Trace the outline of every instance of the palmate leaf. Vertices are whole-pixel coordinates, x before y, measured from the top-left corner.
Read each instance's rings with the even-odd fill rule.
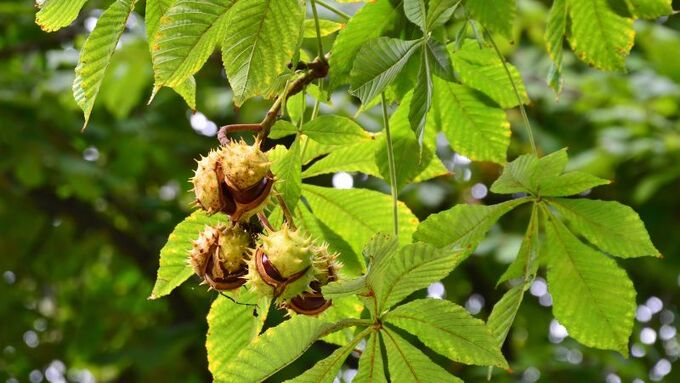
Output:
[[[224,297],[219,296],[213,302],[207,317],[208,327],[206,346],[208,357],[208,368],[215,377],[222,376],[229,360],[233,358],[257,336],[263,326],[269,306],[267,298],[261,298],[243,288],[237,293],[231,296],[241,304],[236,303]],[[256,310],[249,304],[255,304],[259,306],[257,310],[258,316],[254,316]]]
[[[347,241],[355,252],[359,253],[366,242],[375,234],[379,232],[390,232],[392,228],[392,201],[389,195],[366,189],[352,189],[344,190],[308,185],[303,185],[303,195],[308,202],[314,215],[321,221]],[[417,219],[405,204],[399,202],[398,206],[399,228],[399,237],[403,244],[408,243],[418,223]]]
[[[345,360],[354,349],[359,342],[372,330],[369,329],[356,336],[352,342],[336,350],[328,357],[318,362],[310,369],[301,375],[293,379],[285,381],[292,383],[332,383]]]
[[[389,374],[393,379],[396,377],[400,383],[449,382],[462,382],[462,380],[448,373],[445,369],[435,363],[417,348],[402,338],[395,332],[389,329],[385,329],[381,332],[387,353]]]
[[[433,129],[443,131],[454,150],[474,160],[483,161],[491,161],[505,164],[507,147],[509,146],[511,132],[509,123],[503,110],[488,103],[480,93],[465,86],[434,78],[434,84],[433,103],[431,112],[432,118],[428,123],[433,125]]]
[[[404,40],[386,37],[379,37],[366,43],[358,52],[351,71],[351,86],[350,93],[358,97],[364,105],[368,104],[386,88],[397,76],[413,53],[419,48],[422,40]]]
[[[577,56],[586,63],[603,70],[625,71],[625,59],[633,45],[635,33],[633,26],[633,19],[622,16],[626,10],[614,9],[613,6],[625,8],[625,4],[621,1],[615,4],[608,0],[567,0],[567,8],[571,19],[570,32],[566,37]]]
[[[318,143],[332,145],[342,145],[355,144],[365,140],[370,140],[374,137],[362,128],[358,123],[351,119],[346,117],[334,115],[324,115],[307,122],[302,127],[302,132]]]
[[[94,29],[88,37],[81,51],[79,62],[75,70],[75,79],[73,85],[73,93],[77,103],[84,113],[85,120],[83,129],[87,126],[94,104],[113,54],[125,27],[126,22],[136,3],[136,0],[117,0],[101,14]]]
[[[234,102],[238,107],[248,98],[264,94],[279,74],[286,70],[286,66],[296,52],[301,41],[305,11],[304,0],[240,0],[235,5],[229,16],[222,46],[222,56],[227,75],[234,94]]]
[[[510,41],[512,38],[512,31],[517,11],[517,0],[494,0],[492,3],[487,0],[466,0],[465,5],[475,19],[488,29],[502,35]]]
[[[385,321],[413,334],[428,347],[452,360],[468,364],[488,366],[508,367],[498,345],[485,323],[469,314],[466,309],[449,301],[433,299],[419,299],[400,306],[388,313],[385,317]]]
[[[152,44],[153,53],[152,57],[156,82],[155,86],[156,90],[164,86],[175,88],[180,86],[203,66],[207,59],[224,36],[228,12],[237,0],[177,0],[162,17]]]
[[[359,360],[358,372],[352,382],[355,383],[387,383],[387,379],[384,372],[384,360],[380,342],[380,338],[379,333],[375,332],[370,335],[364,350]]]
[[[176,0],[146,0],[145,19],[144,17],[145,22],[148,45],[151,55],[153,55],[153,47],[155,44],[156,33],[160,24],[160,19],[163,16]],[[196,102],[195,98],[196,94],[196,83],[192,75],[181,84],[173,88],[174,91],[181,96],[192,110],[196,110]]]
[[[484,93],[505,109],[514,107],[519,104],[518,99],[513,87],[514,82],[523,104],[528,104],[529,100],[520,72],[511,64],[506,62],[512,78],[512,82],[508,76],[502,61],[498,56],[493,48],[480,48],[476,41],[468,39],[460,49],[452,53],[453,64],[460,76],[461,81],[465,84]]]
[[[521,198],[494,205],[487,206],[483,205],[471,205],[463,204],[457,205],[450,209],[430,216],[418,226],[414,239],[432,244],[438,247],[450,247],[463,250],[468,254],[472,252],[483,238],[485,234],[496,222],[501,216],[523,203],[528,202],[527,198]]]
[[[150,299],[156,299],[168,294],[192,275],[193,271],[188,262],[189,253],[192,247],[192,241],[198,238],[199,233],[203,231],[206,225],[214,226],[219,223],[228,222],[229,218],[225,215],[219,213],[208,217],[205,212],[201,210],[197,210],[183,221],[177,225],[173,231],[169,236],[167,242],[161,250],[160,255],[160,264],[157,277]]]
[[[375,294],[378,307],[378,314],[388,309],[405,298],[412,293],[444,278],[463,260],[461,253],[437,249],[433,246],[425,243],[417,243],[407,245],[376,262],[367,274],[367,284]]]
[[[612,259],[582,243],[559,221],[549,215],[546,224],[546,237],[547,241],[545,258],[548,266],[547,280],[550,292],[553,298],[553,312],[557,320],[567,328],[569,335],[586,346],[619,351],[624,355],[628,355],[628,340],[632,331],[636,305],[635,301],[636,293],[632,283],[625,272]]]
[[[505,167],[501,175],[491,186],[491,192],[503,194],[528,193],[537,196],[551,196],[556,197],[574,195],[598,186],[608,184],[610,181],[596,177],[586,173],[575,171],[563,172],[569,159],[565,148],[538,159],[534,154],[523,155],[514,160]]]
[[[40,10],[37,12],[35,21],[43,31],[50,32],[56,31],[71,24],[77,17],[81,9],[88,0],[47,0],[40,6]]]
[[[377,0],[377,1],[366,4],[349,20],[345,28],[341,31],[335,40],[331,50],[333,53],[329,60],[329,64],[330,68],[329,73],[330,82],[329,89],[332,90],[343,84],[348,84],[350,80],[350,73],[356,56],[361,47],[367,42],[372,39],[381,36],[386,29],[391,28],[401,12],[400,7],[394,7],[389,0]]]
[[[552,65],[548,77],[548,84],[552,87],[556,94],[561,93],[562,82],[561,75],[563,55],[564,36],[567,30],[567,13],[566,4],[568,0],[555,0],[550,10],[548,17],[545,35],[548,53],[552,60]]]
[[[651,241],[643,222],[635,211],[631,208],[615,201],[604,201],[584,199],[550,199],[549,204],[557,210],[562,216],[568,220],[574,230],[603,251],[615,256],[626,258],[645,256],[653,256],[660,257],[661,255]]]
[[[216,382],[233,383],[239,382],[248,383],[262,381],[274,374],[292,362],[304,353],[323,333],[330,325],[317,319],[304,316],[296,316],[278,325],[269,329],[255,339],[247,346],[238,353],[236,357],[231,359],[219,375],[214,377]]]
[[[351,297],[345,297],[341,299],[334,299],[331,306],[322,313],[318,318],[323,321],[334,323],[349,319],[359,319],[364,309],[364,305],[356,295]],[[347,327],[324,336],[320,339],[325,342],[339,346],[344,346],[350,343],[355,337],[355,328],[351,327]]]

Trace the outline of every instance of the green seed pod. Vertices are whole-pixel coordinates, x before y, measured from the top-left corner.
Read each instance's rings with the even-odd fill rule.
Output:
[[[192,182],[197,204],[210,214],[222,211],[227,207],[228,203],[225,199],[221,189],[221,181],[218,173],[221,157],[220,152],[211,150],[207,157],[202,157],[197,162],[198,165],[194,175],[190,180]]]
[[[221,154],[221,163],[226,183],[237,191],[244,192],[260,184],[269,172],[271,163],[268,158],[267,154],[261,151],[258,145],[249,145],[243,141],[238,142],[232,142],[228,145],[223,147]]]
[[[220,225],[216,227],[206,226],[205,230],[199,234],[199,238],[195,240],[189,255],[189,261],[193,268],[195,273],[213,288],[217,290],[231,290],[239,287],[245,283],[245,276],[247,272],[246,265],[247,259],[250,252],[251,239],[247,231],[238,225],[231,227]]]

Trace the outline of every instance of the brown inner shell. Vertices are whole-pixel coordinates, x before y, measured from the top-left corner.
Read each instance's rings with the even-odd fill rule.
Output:
[[[306,268],[299,272],[287,277],[282,276],[276,267],[270,261],[268,257],[261,248],[258,248],[255,254],[255,263],[257,272],[265,283],[274,288],[274,296],[277,297],[283,292],[288,284],[292,283],[304,275],[308,271],[309,267]]]

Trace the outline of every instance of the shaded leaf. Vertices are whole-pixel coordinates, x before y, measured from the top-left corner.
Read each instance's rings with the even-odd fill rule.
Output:
[[[364,350],[359,360],[358,371],[352,382],[355,383],[387,383],[387,378],[385,377],[384,368],[383,354],[380,343],[379,333],[375,332],[370,335]]]
[[[487,0],[467,0],[465,3],[466,8],[471,12],[472,16],[484,26],[492,31],[501,34],[510,41],[512,38],[512,31],[517,11],[517,7],[516,0],[494,0],[492,3]]]
[[[522,283],[514,287],[504,294],[503,296],[494,306],[488,320],[487,325],[491,332],[495,341],[496,347],[501,348],[511,328],[523,299],[525,288],[525,284]]]
[[[431,31],[445,24],[453,14],[460,2],[460,0],[430,0],[428,4],[428,8],[426,22],[426,30]]]
[[[277,191],[281,193],[284,200],[289,209],[294,210],[297,204],[301,194],[302,176],[301,177],[302,168],[300,152],[300,141],[296,139],[284,156],[277,161],[274,161],[271,168],[276,178],[275,187]]]
[[[395,79],[410,57],[419,47],[420,40],[412,40],[408,41],[386,37],[381,37],[368,41],[358,52],[351,73],[351,87],[350,92],[361,100],[363,104],[367,104],[382,92]]]

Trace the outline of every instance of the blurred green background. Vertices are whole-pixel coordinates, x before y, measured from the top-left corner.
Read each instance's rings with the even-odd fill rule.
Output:
[[[34,22],[34,3],[30,0],[0,1],[0,339],[0,382],[201,382],[210,380],[204,346],[206,327],[204,318],[215,295],[191,280],[166,299],[147,301],[155,276],[159,251],[174,226],[190,212],[189,179],[195,159],[217,144],[214,135],[219,124],[260,121],[268,103],[252,101],[236,111],[217,54],[198,75],[198,114],[192,115],[180,98],[166,88],[146,107],[153,78],[141,14],[133,14],[100,93],[89,128],[81,134],[82,118],[70,92],[79,47],[108,1],[91,0],[73,26],[51,34],[43,33]],[[521,0],[515,45],[502,43],[505,52],[523,74],[532,102],[528,110],[541,149],[546,153],[568,146],[573,166],[614,180],[614,184],[592,191],[591,198],[618,200],[637,209],[665,258],[623,260],[638,290],[638,307],[629,360],[615,353],[587,349],[574,342],[550,314],[551,299],[541,278],[533,285],[504,349],[514,371],[494,376],[498,382],[680,382],[680,346],[676,332],[680,288],[680,16],[635,24],[638,34],[626,74],[603,73],[584,66],[569,54],[565,59],[565,89],[558,101],[544,81],[549,65],[542,38],[549,1]],[[466,307],[483,320],[504,291],[493,286],[516,253],[529,212],[521,210],[503,219],[473,257],[442,282],[421,295],[443,296]],[[421,219],[456,203],[501,201],[501,197],[486,192],[499,173],[498,165],[471,162],[447,150],[444,142],[438,154],[455,175],[407,187],[400,196]],[[314,179],[319,184],[387,189],[384,182],[359,175],[342,174]],[[514,133],[508,158],[529,151],[518,111],[508,111]],[[311,353],[286,370],[279,378],[303,370],[333,350],[329,345],[317,344]],[[340,92],[320,112],[354,115],[358,105]],[[450,369],[469,382],[486,382],[486,368],[449,365]],[[377,110],[361,114],[357,120],[369,130],[381,126]],[[340,381],[350,381],[357,361],[351,357]],[[315,42],[305,41],[312,53]]]

